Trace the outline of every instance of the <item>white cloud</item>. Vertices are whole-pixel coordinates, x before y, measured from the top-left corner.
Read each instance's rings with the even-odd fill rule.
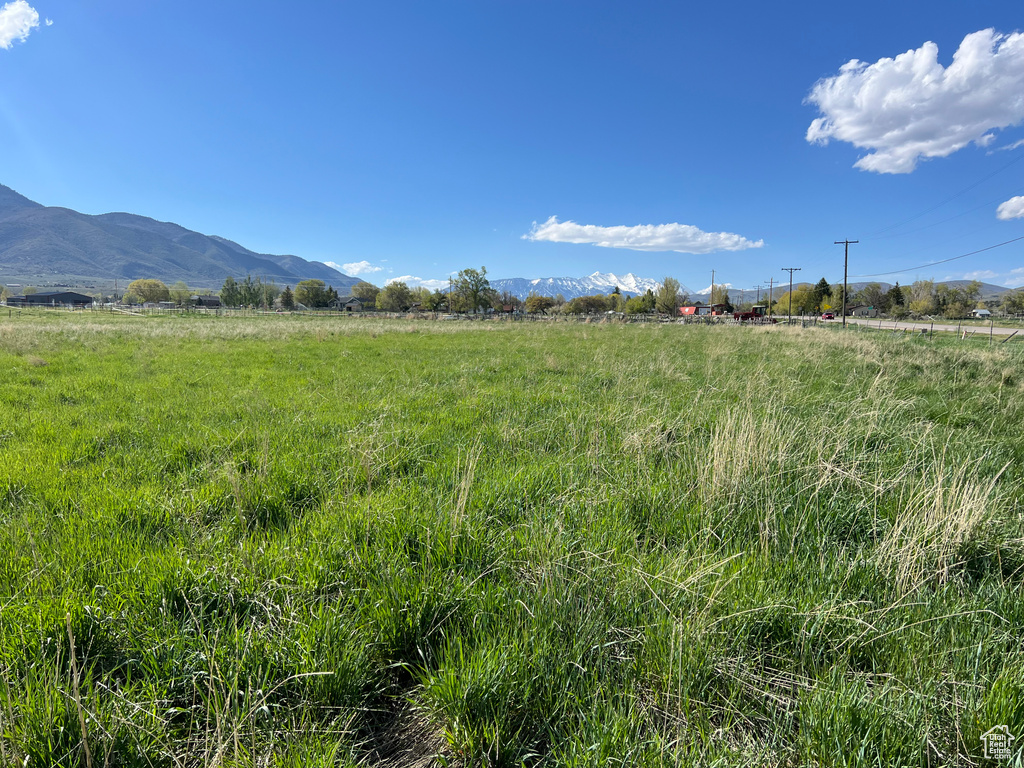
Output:
[[[1013,150],[1018,148],[1024,145],[1024,138],[1008,145],[996,148],[995,152],[996,151],[1004,151]]]
[[[1024,267],[1011,269],[1005,280],[1003,280],[1001,284],[1006,287],[1013,288],[1021,287],[1024,288]]]
[[[946,157],[972,142],[984,147],[996,139],[992,131],[1024,122],[1024,33],[1001,35],[990,28],[966,35],[947,69],[938,63],[938,47],[933,41],[892,58],[883,58],[872,64],[853,60],[842,66],[837,76],[825,78],[814,85],[805,102],[815,105],[823,115],[812,122],[806,133],[807,142],[825,144],[832,138],[872,151],[858,160],[854,167],[880,173],[910,173],[921,158]]]
[[[998,277],[998,273],[991,270],[977,270],[964,274],[961,279],[968,280],[974,280],[983,281]]]
[[[707,254],[719,251],[733,251],[763,247],[763,240],[751,241],[737,234],[705,232],[694,226],[675,223],[655,225],[615,226],[582,225],[571,221],[561,222],[553,216],[542,224],[534,223],[529,233],[522,236],[526,240],[582,244],[592,244],[603,247],[621,248],[642,251],[672,251],[694,254]]]
[[[357,262],[347,263],[340,266],[334,265],[332,266],[349,275],[356,275],[369,274],[383,271],[382,267],[375,266],[365,260]]]
[[[13,42],[26,40],[32,29],[39,26],[39,14],[24,0],[14,0],[5,4],[0,10],[0,48],[8,49],[12,47]]]
[[[1000,204],[997,209],[997,218],[1001,220],[1010,220],[1024,217],[1024,196],[1016,196]]]
[[[424,287],[432,291],[437,290],[447,290],[449,284],[448,280],[426,279],[410,275],[406,275],[388,279],[385,284],[390,284],[394,282],[405,282],[411,288]]]

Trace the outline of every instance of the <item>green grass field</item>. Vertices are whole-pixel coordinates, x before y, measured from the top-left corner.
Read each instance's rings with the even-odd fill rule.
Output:
[[[1000,724],[1024,740],[1024,345],[980,345],[824,328],[439,323],[331,318],[138,318],[26,313],[0,322],[0,762],[28,766],[427,766],[785,765],[942,766],[986,764],[980,734]]]

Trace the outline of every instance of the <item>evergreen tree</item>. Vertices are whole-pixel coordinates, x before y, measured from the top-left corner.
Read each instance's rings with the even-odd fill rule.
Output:
[[[813,290],[814,304],[815,311],[820,311],[825,300],[832,295],[832,289],[827,280],[823,277],[819,281]]]
[[[283,292],[281,293],[280,298],[281,307],[286,310],[290,311],[294,309],[295,303],[293,294],[289,286],[286,286]]]
[[[887,295],[890,307],[895,307],[897,306],[902,307],[905,303],[905,298],[902,290],[898,282],[889,290]]]
[[[232,276],[228,276],[225,281],[220,291],[220,299],[223,305],[229,307],[235,307],[240,306],[242,302],[241,292],[236,282]]]

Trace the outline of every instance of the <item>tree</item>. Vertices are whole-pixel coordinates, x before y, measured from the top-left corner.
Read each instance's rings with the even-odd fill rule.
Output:
[[[826,279],[822,277],[813,289],[814,303],[814,309],[816,313],[821,311],[826,299],[832,296],[832,288]]]
[[[294,292],[294,300],[299,303],[311,308],[327,307],[330,301],[330,295],[323,280],[311,279],[299,282]]]
[[[294,296],[289,286],[286,285],[280,296],[280,300],[281,308],[288,311],[294,310],[295,304]]]
[[[469,268],[461,270],[454,282],[453,288],[458,298],[460,311],[474,312],[489,305],[490,284],[486,277],[486,268],[482,267],[478,270]]]
[[[241,293],[236,282],[232,276],[228,276],[222,286],[219,296],[223,305],[227,307],[236,307],[241,306],[242,302]]]
[[[651,311],[652,307],[646,296],[636,296],[630,298],[626,301],[624,310],[626,314],[634,315],[647,313]]]
[[[902,307],[905,305],[905,299],[903,291],[898,282],[889,290],[887,297],[890,308],[893,308],[897,306]]]
[[[449,299],[448,294],[436,288],[431,297],[430,304],[432,311],[449,311]]]
[[[935,311],[934,294],[934,282],[929,280],[921,280],[913,283],[907,291],[909,299],[909,308],[912,314],[920,316],[930,315]]]
[[[24,296],[33,295],[38,293],[38,288],[31,286],[27,286],[23,289],[22,293]]]
[[[13,295],[7,286],[3,286],[0,290],[0,300],[5,301]]]
[[[540,295],[532,291],[527,298],[525,304],[526,312],[532,314],[546,314],[548,309],[551,309],[555,303],[551,297]]]
[[[380,292],[380,288],[373,284],[366,281],[360,281],[355,284],[350,291],[352,296],[366,302],[375,303],[377,296]]]
[[[672,277],[666,276],[663,280],[661,288],[659,288],[656,298],[655,307],[659,313],[675,316],[680,304],[680,283]]]
[[[609,297],[602,294],[591,295],[576,297],[568,302],[565,307],[566,314],[594,314],[606,312],[609,308]]]
[[[139,279],[130,283],[128,287],[127,292],[135,297],[142,302],[157,302],[169,300],[169,289],[162,281],[153,279]]]
[[[842,312],[844,304],[844,286],[840,282],[831,286],[831,298],[830,305],[840,313]],[[848,297],[847,298],[847,305],[848,303]]]
[[[881,313],[885,313],[888,309],[888,304],[886,298],[886,291],[883,290],[881,284],[876,282],[872,282],[863,287],[859,293],[855,297],[857,302],[872,307]]]
[[[937,311],[947,318],[965,317],[976,306],[980,297],[981,283],[977,281],[972,281],[966,285],[960,286],[941,284],[935,288],[934,300]]]
[[[715,285],[712,289],[711,295],[708,303],[712,305],[721,304],[725,305],[727,310],[731,311],[732,307],[728,290],[728,287],[724,285]]]
[[[1021,288],[1005,294],[1003,300],[1002,305],[1005,312],[1013,315],[1024,314],[1024,288]]]
[[[186,283],[182,281],[176,281],[169,289],[170,300],[175,302],[179,306],[187,306],[191,297],[191,293]]]
[[[412,303],[412,293],[407,284],[401,281],[395,281],[387,285],[378,294],[376,300],[376,307],[381,310],[392,312],[400,312],[408,310]]]

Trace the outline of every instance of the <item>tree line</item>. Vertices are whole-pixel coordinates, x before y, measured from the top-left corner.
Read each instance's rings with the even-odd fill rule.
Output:
[[[618,287],[608,294],[595,294],[566,300],[561,294],[553,297],[532,293],[523,301],[510,293],[496,291],[489,283],[486,267],[464,269],[451,279],[448,291],[410,286],[398,280],[379,287],[365,280],[354,284],[350,293],[367,308],[399,313],[415,308],[433,312],[523,311],[533,314],[596,314],[612,312],[627,314],[659,313],[673,315],[691,300],[678,281],[666,275],[658,290],[631,297],[624,295]],[[1006,293],[1000,301],[981,302],[981,283],[976,281],[957,286],[922,279],[906,287],[897,283],[889,289],[874,281],[847,296],[846,307],[865,305],[892,317],[923,316],[964,317],[977,308],[1001,309],[1010,315],[1024,315],[1024,288]],[[291,310],[297,308],[325,308],[340,299],[338,291],[320,279],[302,280],[293,291],[289,285],[282,289],[273,282],[249,275],[241,282],[227,276],[218,294],[224,306]],[[823,277],[814,285],[803,285],[761,302],[775,307],[775,311],[802,315],[841,310],[843,303],[843,285],[830,283]],[[130,283],[121,301],[131,304],[169,302],[187,307],[196,292],[180,280],[169,286],[157,279],[138,279]],[[728,287],[715,285],[708,303],[726,306],[727,311],[750,309],[754,302],[731,303]],[[13,295],[6,287],[2,287],[2,297]],[[23,289],[25,294],[36,291],[31,287]]]

